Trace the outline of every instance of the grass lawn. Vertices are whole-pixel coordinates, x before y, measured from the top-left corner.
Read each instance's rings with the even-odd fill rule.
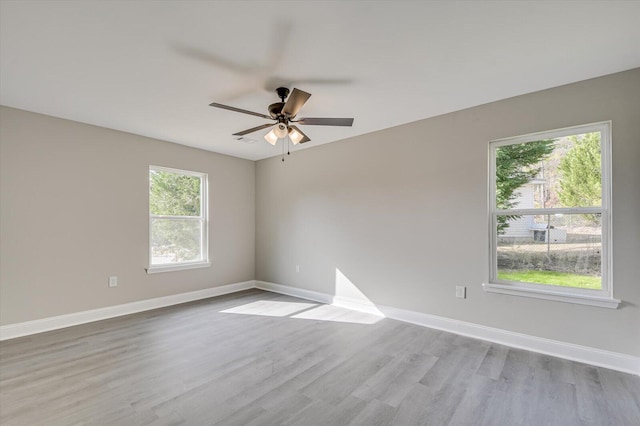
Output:
[[[533,283],[556,285],[560,285],[568,287],[573,287],[591,289],[601,289],[601,278],[596,276],[582,275],[569,273],[549,271],[539,271],[535,270],[529,271],[521,271],[507,270],[498,272],[498,278],[502,280],[515,281]]]

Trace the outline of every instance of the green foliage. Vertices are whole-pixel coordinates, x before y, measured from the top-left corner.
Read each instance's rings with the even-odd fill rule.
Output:
[[[171,259],[171,262],[178,262],[199,260],[201,255],[200,245],[201,237],[200,221],[191,219],[187,220],[159,219],[152,219],[152,248],[153,256],[162,257],[166,259]]]
[[[519,194],[516,190],[531,180],[539,173],[540,167],[536,165],[553,152],[555,140],[551,139],[503,146],[496,148],[496,208],[501,209],[508,209],[516,207],[515,199]],[[510,215],[506,216],[498,216],[498,234],[504,234],[508,226],[508,221],[520,217],[517,215]]]
[[[567,138],[573,143],[572,147],[562,159],[558,167],[562,174],[558,196],[563,205],[567,207],[585,207],[600,206],[602,190],[601,183],[601,166],[600,133],[594,132],[581,135],[575,135]],[[598,222],[597,218],[592,215],[583,215],[592,222]]]
[[[498,278],[502,280],[533,283],[553,285],[558,285],[566,287],[584,288],[591,289],[602,289],[601,277],[597,276],[585,275],[571,273],[551,271],[525,270],[520,271],[498,271]]]
[[[181,175],[182,174],[150,170],[150,213],[158,215],[185,216],[200,216],[200,178],[195,176]]]
[[[201,215],[201,178],[169,172],[150,170],[150,185],[149,208],[151,214],[167,216],[185,216],[196,217]],[[172,260],[168,262],[178,262],[196,260],[200,258],[201,227],[199,219],[174,219],[154,218],[152,222],[152,251],[154,257],[162,257]]]

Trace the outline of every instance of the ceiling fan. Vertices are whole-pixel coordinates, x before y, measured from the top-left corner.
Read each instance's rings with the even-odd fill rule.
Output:
[[[256,116],[270,120],[272,120],[272,122],[232,134],[235,136],[241,136],[271,127],[271,131],[264,136],[265,140],[275,146],[278,140],[288,137],[293,144],[304,143],[310,141],[310,138],[301,131],[296,125],[352,126],[354,118],[302,118],[296,119],[297,114],[312,94],[294,88],[289,96],[290,90],[284,87],[278,87],[276,92],[281,101],[269,105],[268,109],[269,115],[263,114],[217,103],[211,103],[210,106]]]

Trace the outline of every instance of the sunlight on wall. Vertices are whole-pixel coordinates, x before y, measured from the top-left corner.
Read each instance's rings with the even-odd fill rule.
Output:
[[[348,278],[336,267],[335,284],[335,289],[333,301],[333,305],[344,307],[376,315],[384,316],[383,314],[369,298]]]
[[[261,300],[238,306],[221,311],[223,313],[277,317],[286,317],[296,319],[301,319],[363,324],[373,324],[384,318],[384,314],[375,305],[340,269],[336,268],[335,277],[335,288],[331,305],[312,303],[294,302],[270,300]]]

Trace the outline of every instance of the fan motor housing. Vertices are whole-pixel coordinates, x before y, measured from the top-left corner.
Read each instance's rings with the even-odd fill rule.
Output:
[[[272,118],[277,119],[281,114],[281,112],[285,104],[284,102],[278,102],[270,105],[269,104],[268,111]]]

